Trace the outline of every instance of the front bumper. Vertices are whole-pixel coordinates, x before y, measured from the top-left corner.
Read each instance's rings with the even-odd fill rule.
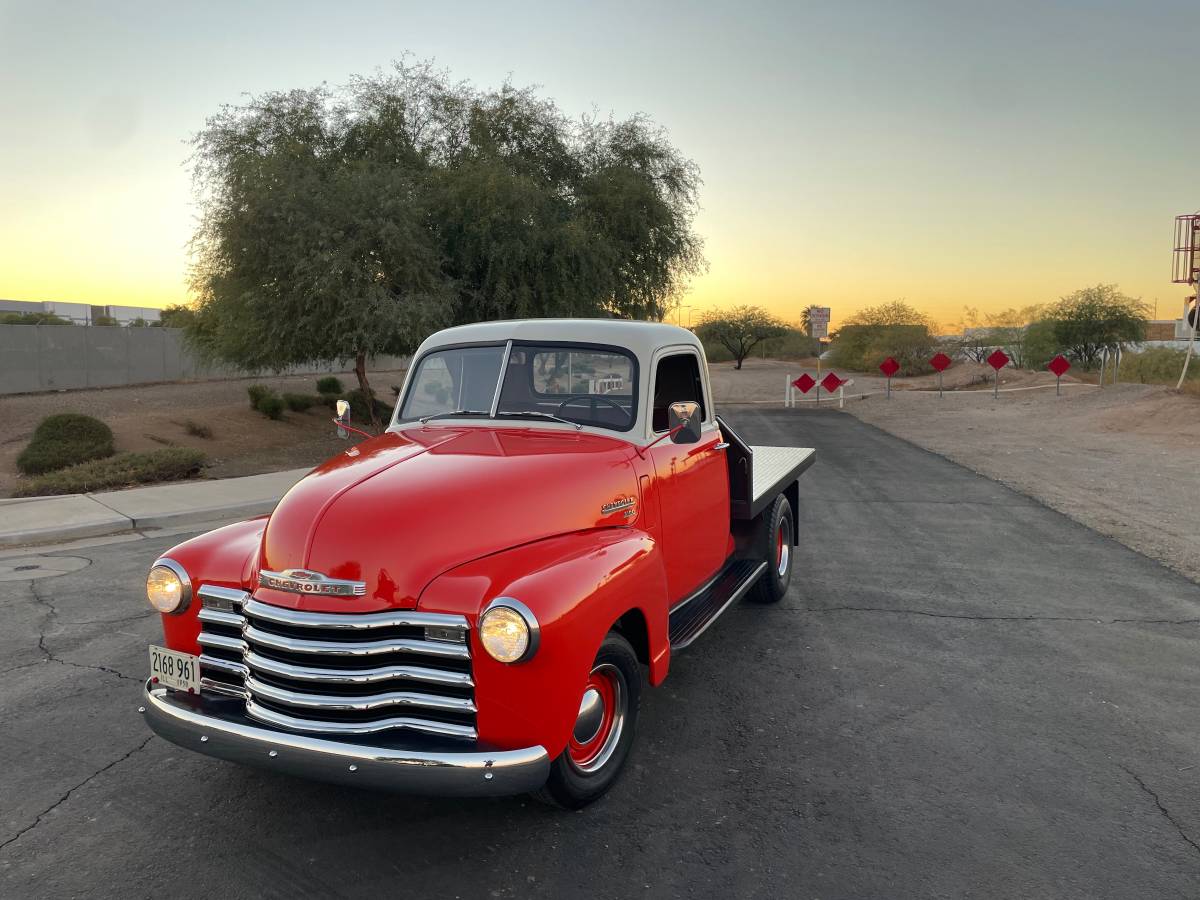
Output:
[[[322,781],[401,793],[446,796],[495,796],[521,794],[542,787],[548,775],[550,760],[542,746],[507,751],[484,751],[471,744],[467,750],[451,746],[422,746],[416,741],[382,745],[377,742],[363,743],[278,731],[254,723],[236,709],[236,702],[189,695],[153,686],[148,680],[144,688],[144,714],[150,728],[158,735],[186,749],[238,763]]]

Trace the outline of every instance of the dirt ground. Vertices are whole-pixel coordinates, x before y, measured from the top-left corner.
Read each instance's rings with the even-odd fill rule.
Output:
[[[285,412],[283,420],[273,421],[250,409],[245,388],[251,384],[265,384],[280,392],[316,394],[316,375],[178,383],[0,397],[0,497],[10,496],[18,481],[15,459],[26,445],[39,421],[47,415],[63,412],[81,412],[103,420],[114,432],[116,451],[143,451],[165,446],[195,447],[205,452],[209,461],[204,478],[224,478],[316,465],[345,446],[335,435],[327,407],[314,407],[305,413]],[[404,370],[369,372],[372,387],[383,400],[393,402],[392,386],[403,383]],[[188,435],[184,423],[189,420],[212,429],[212,439]],[[352,373],[339,376],[347,390],[357,387]]]

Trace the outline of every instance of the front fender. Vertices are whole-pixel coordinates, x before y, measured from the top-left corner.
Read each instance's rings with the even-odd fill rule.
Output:
[[[171,649],[198,655],[202,651],[197,641],[200,630],[198,615],[200,604],[194,593],[203,583],[239,589],[248,589],[268,517],[264,516],[207,532],[175,546],[163,554],[182,565],[192,581],[193,599],[188,609],[179,614],[165,614],[161,616],[166,646]]]
[[[635,529],[610,529],[569,534],[528,544],[464,564],[439,576],[420,594],[419,610],[464,614],[470,622],[479,740],[501,749],[541,745],[555,758],[565,747],[577,715],[582,689],[600,644],[613,624],[628,611],[639,610],[646,620],[652,683],[659,683],[665,675],[669,659],[666,580],[660,548],[649,534]],[[492,660],[478,640],[477,619],[483,608],[499,595],[516,598],[533,610],[542,632],[537,653],[525,662],[509,665]]]

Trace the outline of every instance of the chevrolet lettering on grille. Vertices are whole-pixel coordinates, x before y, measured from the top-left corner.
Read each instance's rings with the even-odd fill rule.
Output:
[[[332,596],[365,596],[366,588],[365,582],[330,578],[322,573],[304,569],[289,569],[282,572],[263,570],[259,573],[259,586],[293,593]]]

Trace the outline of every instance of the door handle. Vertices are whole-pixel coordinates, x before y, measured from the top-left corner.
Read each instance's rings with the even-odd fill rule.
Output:
[[[712,446],[714,450],[724,450],[726,449],[731,445],[727,442],[720,442]]]

